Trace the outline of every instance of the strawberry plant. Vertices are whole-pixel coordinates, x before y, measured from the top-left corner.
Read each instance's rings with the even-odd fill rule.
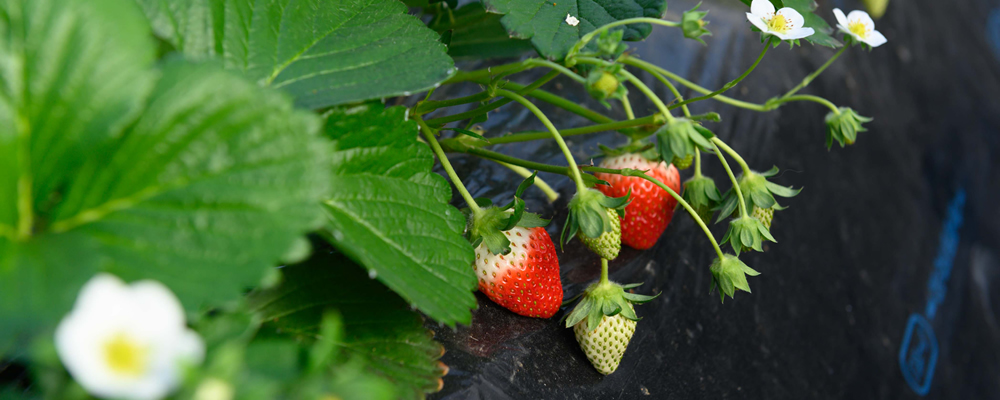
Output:
[[[825,144],[854,145],[869,119],[816,95],[798,94],[850,46],[876,47],[885,42],[866,15],[837,13],[843,45],[809,0],[746,0],[748,28],[760,32],[759,56],[745,73],[718,89],[703,88],[628,51],[627,41],[643,40],[654,29],[675,29],[677,37],[711,44],[705,11],[687,10],[680,21],[665,20],[666,0],[603,0],[593,3],[499,0],[470,3],[381,0],[9,0],[0,3],[0,347],[3,365],[23,365],[27,377],[0,389],[5,398],[88,398],[419,398],[440,389],[448,369],[424,317],[448,329],[472,323],[477,289],[492,301],[526,318],[565,317],[587,358],[604,375],[615,371],[643,312],[633,305],[655,300],[637,284],[620,285],[609,280],[609,265],[626,245],[641,250],[654,247],[673,218],[692,218],[714,249],[717,259],[705,268],[721,298],[751,289],[746,277],[759,275],[738,256],[776,239],[769,228],[783,207],[774,197],[791,198],[801,191],[775,182],[777,169],[756,173],[737,152],[709,129],[719,113],[692,115],[687,104],[712,100],[764,113],[791,102],[812,102],[828,108]],[[841,49],[797,86],[759,105],[724,95],[752,72],[771,47],[804,43]],[[458,154],[495,161],[525,179],[503,207],[472,196],[448,158]],[[601,265],[601,279],[582,293],[564,293],[558,262],[562,246],[587,246]],[[627,144],[607,149],[599,167],[578,162],[565,137],[617,130]],[[499,135],[478,126],[499,107],[522,107],[546,130]],[[560,76],[582,87],[604,106],[622,109],[627,117],[619,121],[563,96],[551,81]],[[566,159],[558,165],[509,156],[501,149],[551,139]],[[528,211],[522,194],[536,186],[550,199],[569,197],[567,208]],[[593,121],[593,125],[558,127],[535,103],[541,101]],[[452,57],[516,58],[484,69],[458,69]],[[708,156],[717,158],[726,171],[725,193],[701,169]],[[434,94],[442,84],[474,88],[471,95],[448,98]],[[709,228],[713,214],[729,227],[721,242],[734,250],[727,254]],[[558,194],[542,178],[569,176],[574,190]],[[663,99],[636,74],[651,76],[672,94]],[[651,115],[636,115],[630,102],[641,98],[656,107]],[[170,334],[150,330],[156,318],[170,323]],[[548,71],[533,82],[525,80],[535,68]],[[682,184],[680,171],[691,166],[694,174]],[[452,186],[464,205],[452,205]],[[678,85],[698,96],[685,98]],[[559,247],[549,236],[559,230]]]

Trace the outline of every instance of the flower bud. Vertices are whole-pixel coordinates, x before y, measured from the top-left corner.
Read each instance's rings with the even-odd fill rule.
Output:
[[[708,24],[703,18],[707,15],[708,11],[696,11],[700,5],[700,3],[690,10],[684,12],[681,21],[681,26],[684,36],[687,38],[696,40],[700,42],[704,45],[706,44],[701,38],[701,36],[710,36],[713,34],[704,27]]]
[[[840,143],[841,147],[852,144],[856,141],[858,132],[863,132],[867,130],[862,124],[872,121],[872,118],[864,117],[859,115],[852,109],[846,107],[842,107],[836,112],[832,112],[828,113],[825,119],[827,127],[827,137],[826,144],[829,150],[834,140]]]

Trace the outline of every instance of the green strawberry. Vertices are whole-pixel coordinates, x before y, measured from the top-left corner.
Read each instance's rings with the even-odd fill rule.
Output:
[[[581,321],[573,327],[576,338],[588,359],[597,370],[604,375],[608,375],[616,370],[635,331],[637,322],[626,318],[620,313],[613,316],[603,316],[596,329],[587,331],[587,321]],[[628,307],[634,314],[634,307],[628,303]]]
[[[763,208],[754,206],[751,211],[750,216],[757,219],[762,222],[764,226],[768,229],[770,229],[774,213],[774,208]]]
[[[598,238],[591,238],[581,233],[580,238],[589,249],[603,258],[610,260],[615,259],[619,253],[621,248],[621,222],[618,213],[613,209],[608,208],[607,211],[609,219],[611,223],[611,230],[603,232]]]
[[[635,331],[639,318],[635,313],[633,305],[647,302],[657,297],[630,293],[625,291],[637,287],[642,283],[623,286],[607,280],[607,260],[602,260],[603,273],[601,281],[590,285],[582,295],[582,299],[566,318],[566,328],[573,327],[576,339],[590,362],[601,374],[608,375],[616,370]],[[574,298],[566,302],[572,302]]]
[[[675,167],[681,170],[684,170],[690,167],[693,163],[693,154],[689,154],[683,157],[674,156],[671,162]]]

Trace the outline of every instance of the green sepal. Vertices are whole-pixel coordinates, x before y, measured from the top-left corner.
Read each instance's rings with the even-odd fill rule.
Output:
[[[488,144],[491,142],[487,138],[476,132],[468,129],[459,128],[455,127],[448,128],[446,127],[439,130],[451,130],[470,137],[483,141]]]
[[[721,118],[720,114],[716,112],[709,112],[702,114],[698,114],[690,116],[689,118],[694,121],[701,121],[720,122]]]
[[[492,202],[487,199],[474,199],[482,208],[482,212],[479,216],[472,215],[471,211],[462,210],[471,220],[471,225],[468,229],[468,238],[474,248],[484,243],[492,254],[506,255],[511,251],[509,239],[502,233],[517,226],[530,228],[548,225],[549,220],[544,219],[537,215],[525,211],[525,203],[521,196],[526,189],[532,185],[537,172],[535,172],[519,185],[511,202],[502,207],[492,207]]]
[[[704,27],[709,23],[702,19],[709,13],[706,11],[697,11],[701,4],[700,1],[696,6],[691,9],[684,12],[681,21],[681,28],[685,37],[687,38],[696,40],[702,44],[707,45],[701,37],[702,36],[710,36],[713,34]]]
[[[625,290],[627,290],[635,288],[640,286],[643,285],[643,282],[638,282],[640,283],[634,283],[622,285],[622,289]]]
[[[622,69],[622,64],[614,64],[607,66],[593,66],[587,74],[586,85],[588,92],[592,97],[600,102],[610,110],[611,106],[607,101],[609,99],[616,99],[620,100],[626,97],[628,93],[626,86],[621,84],[622,80],[618,75]]]
[[[741,174],[737,181],[746,204],[748,213],[754,207],[765,209],[773,208],[777,210],[782,208],[775,208],[778,204],[773,196],[778,196],[787,198],[796,196],[801,192],[802,188],[794,189],[776,184],[766,179],[774,176],[780,171],[776,166],[771,169],[762,173],[751,171],[747,174]],[[723,201],[719,207],[719,216],[715,222],[719,222],[738,211],[739,199],[734,189],[730,189],[723,196]]]
[[[720,244],[730,243],[737,256],[743,251],[751,249],[761,252],[763,239],[766,239],[776,243],[776,241],[761,221],[748,215],[748,216],[732,219],[726,233],[722,239]]]
[[[864,117],[856,113],[853,109],[845,107],[840,107],[837,112],[830,111],[825,118],[827,129],[826,145],[828,149],[832,147],[834,139],[843,147],[853,144],[857,139],[857,133],[868,131],[862,125],[871,121],[874,119],[868,117]]]
[[[658,151],[660,159],[668,162],[676,157],[682,159],[689,155],[693,155],[696,149],[707,151],[711,150],[713,146],[710,140],[714,135],[711,131],[687,118],[677,118],[659,128],[655,133]]]
[[[626,51],[628,46],[622,42],[624,34],[624,30],[613,30],[615,31],[603,30],[595,41],[595,45],[597,49],[597,56],[612,59],[616,58]]]
[[[587,237],[594,238],[600,237],[605,232],[612,231],[613,227],[607,209],[613,209],[623,216],[624,208],[629,202],[630,193],[618,198],[610,198],[594,188],[576,194],[569,204],[570,212],[561,234],[560,241],[563,245],[570,241],[579,233]]]
[[[710,223],[712,214],[714,209],[719,206],[723,199],[713,179],[704,175],[693,177],[684,182],[682,197],[696,212],[703,222]]]
[[[712,279],[710,287],[710,292],[716,288],[719,288],[720,298],[723,302],[726,295],[733,299],[736,289],[742,290],[748,293],[751,292],[746,276],[756,276],[761,274],[754,270],[741,261],[737,256],[727,254],[721,259],[716,258],[710,267],[710,271],[712,275]]]
[[[628,293],[625,288],[634,288],[642,284],[631,284],[623,286],[613,282],[599,282],[591,285],[583,292],[581,300],[566,319],[566,327],[568,328],[586,320],[588,332],[596,329],[603,317],[620,315],[624,318],[635,321],[640,320],[630,305],[645,303],[657,297],[659,294],[651,296]]]

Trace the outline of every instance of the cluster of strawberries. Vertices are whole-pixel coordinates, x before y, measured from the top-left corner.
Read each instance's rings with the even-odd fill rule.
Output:
[[[530,222],[513,224],[512,228],[500,231],[504,237],[492,240],[481,232],[472,234],[472,240],[477,246],[474,267],[481,291],[496,303],[520,315],[538,318],[551,318],[563,305],[563,291],[555,245],[544,227],[536,223],[537,217],[521,218]],[[612,226],[596,237],[588,237],[582,229],[579,236],[586,246],[602,257],[603,263],[616,258],[622,244],[641,250],[652,248],[671,221],[677,201],[661,188],[642,178],[598,173],[596,177],[606,182],[595,187],[614,204],[607,208]],[[646,302],[656,297],[634,294],[626,291],[639,285],[618,285],[604,278],[588,288],[579,304],[567,317],[567,327],[573,327],[578,342],[593,365],[603,374],[610,374],[616,369],[635,330],[637,319],[632,304]],[[651,161],[639,154],[626,154],[606,157],[600,166],[604,168],[642,170],[666,184],[676,192],[680,192],[680,177],[676,166],[660,161]],[[509,242],[509,249],[491,248],[490,242],[504,242]],[[515,214],[516,210],[499,209],[507,215]],[[516,196],[523,192],[523,184]]]

